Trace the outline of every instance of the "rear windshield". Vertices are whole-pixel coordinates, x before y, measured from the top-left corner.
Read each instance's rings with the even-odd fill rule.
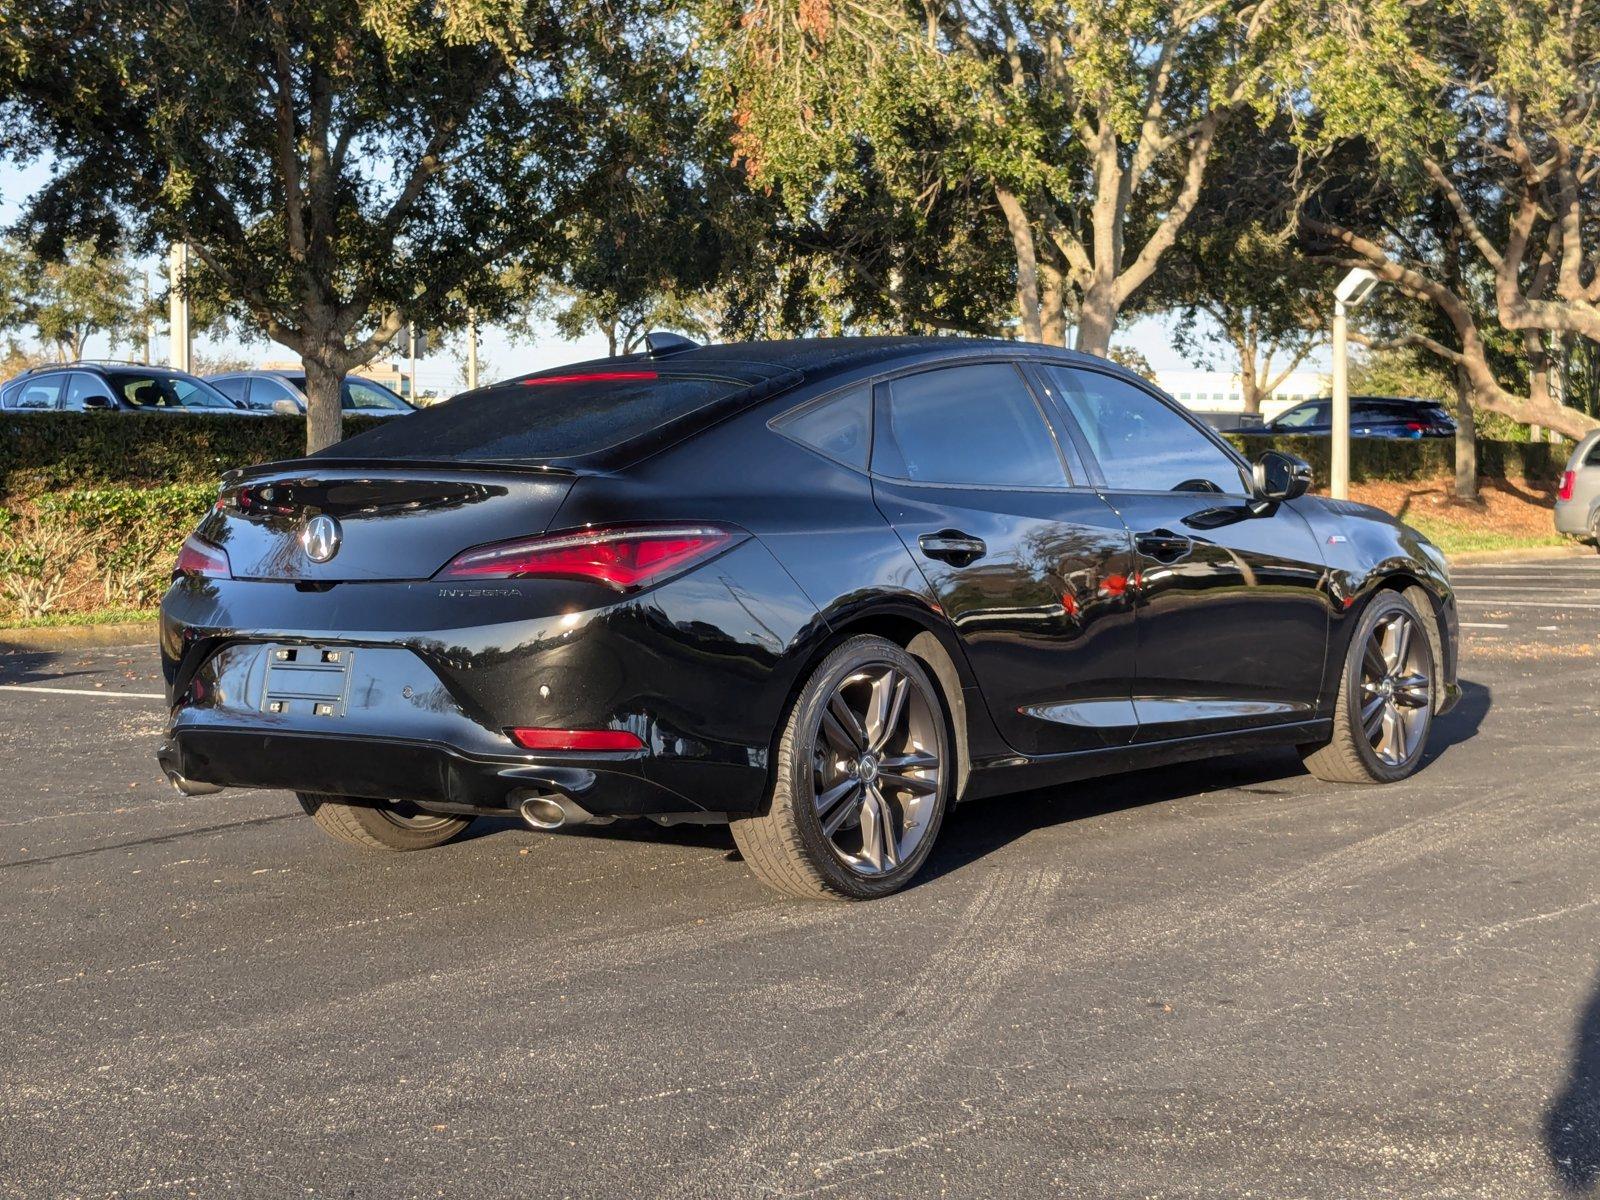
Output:
[[[697,376],[663,375],[644,369],[538,376],[422,409],[407,420],[388,422],[321,452],[325,456],[478,461],[543,461],[584,456],[637,438],[661,426],[714,405],[749,386],[742,382]]]

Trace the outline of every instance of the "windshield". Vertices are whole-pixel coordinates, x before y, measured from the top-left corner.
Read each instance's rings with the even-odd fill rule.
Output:
[[[108,371],[105,376],[115,392],[136,408],[193,408],[234,410],[236,406],[212,386],[198,379],[183,376],[130,371]]]
[[[666,375],[645,369],[596,370],[578,373],[535,376],[455,399],[444,405],[418,410],[404,422],[391,422],[342,442],[333,452],[342,457],[360,456],[475,461],[544,461],[586,455],[631,440],[742,391],[748,385],[732,380],[684,375]]]

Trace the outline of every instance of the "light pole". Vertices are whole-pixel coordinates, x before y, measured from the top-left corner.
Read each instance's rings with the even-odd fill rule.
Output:
[[[1332,334],[1332,415],[1330,437],[1330,494],[1337,499],[1347,499],[1349,490],[1350,454],[1350,420],[1348,372],[1347,313],[1366,299],[1379,281],[1376,275],[1364,268],[1353,268],[1336,287]]]
[[[172,245],[169,255],[169,366],[187,373],[192,367],[192,337],[190,325],[190,306],[187,288],[189,249],[186,243],[179,242]]]

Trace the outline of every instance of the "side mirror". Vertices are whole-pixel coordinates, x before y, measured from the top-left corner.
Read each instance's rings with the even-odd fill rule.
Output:
[[[272,409],[274,413],[282,415],[299,416],[303,415],[298,405],[292,400],[288,398],[281,398],[273,402]]]
[[[1305,460],[1282,452],[1269,450],[1262,453],[1253,463],[1253,481],[1257,499],[1273,503],[1296,499],[1308,491],[1312,482],[1312,468]]]
[[[102,395],[90,395],[84,397],[82,402],[85,411],[94,410],[110,410],[115,408],[117,403],[109,397]]]

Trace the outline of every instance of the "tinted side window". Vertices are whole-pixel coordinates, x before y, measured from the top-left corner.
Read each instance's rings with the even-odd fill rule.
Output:
[[[405,411],[405,405],[396,397],[385,390],[368,382],[348,377],[343,384],[343,407],[347,410],[377,412],[394,412]]]
[[[1007,362],[943,368],[895,379],[887,385],[887,402],[874,446],[873,469],[881,474],[921,482],[976,486],[1061,487],[1068,482],[1049,427],[1017,369]]]
[[[773,425],[780,433],[840,462],[865,471],[868,462],[871,394],[870,385],[862,385],[780,417]]]
[[[300,397],[288,386],[279,380],[264,376],[255,378],[252,383],[251,396],[253,406],[270,410],[277,401],[287,399],[295,403],[298,408],[301,404]]]
[[[1135,491],[1219,491],[1236,495],[1246,492],[1238,464],[1179,414],[1145,390],[1106,374],[1063,367],[1048,367],[1046,373],[1082,431],[1111,489]]]
[[[108,387],[98,376],[85,372],[75,372],[70,377],[63,404],[64,408],[73,411],[84,411],[88,406],[85,402],[91,399],[103,401],[98,407],[114,406],[115,402]]]
[[[1289,410],[1279,416],[1272,424],[1280,428],[1298,428],[1319,425],[1328,423],[1330,416],[1330,406],[1323,402],[1312,402]]]
[[[219,391],[230,399],[240,403],[248,403],[249,378],[245,377],[232,377],[208,381]]]
[[[1588,466],[1600,466],[1600,441],[1596,441],[1589,449],[1583,465]]]
[[[46,410],[56,408],[61,398],[66,377],[66,373],[54,373],[37,378],[24,380],[11,398],[10,407],[23,410]]]

